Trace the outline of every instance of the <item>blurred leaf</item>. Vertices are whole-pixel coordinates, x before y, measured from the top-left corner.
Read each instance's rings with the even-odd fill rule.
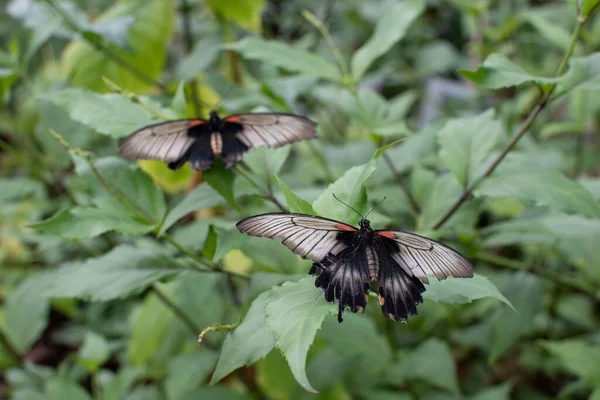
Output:
[[[600,365],[597,361],[600,357],[600,346],[591,344],[580,340],[574,340],[552,341],[540,341],[541,345],[562,361],[563,368],[572,373],[584,379],[592,386],[599,386],[600,382]]]
[[[418,379],[429,383],[437,387],[453,393],[458,394],[459,390],[455,363],[450,350],[447,344],[436,338],[432,338],[425,341],[405,357],[401,357],[399,361],[386,372],[386,382],[398,384],[407,380]]]
[[[291,149],[291,145],[278,148],[256,148],[249,151],[244,158],[244,162],[256,175],[261,182],[266,182],[265,178],[271,179],[271,174],[279,174],[279,173],[289,156]]]
[[[590,15],[591,12],[594,8],[596,6],[600,3],[600,0],[582,0],[581,7],[581,11],[582,15]]]
[[[179,64],[177,68],[177,77],[182,80],[187,81],[193,79],[201,72],[205,71],[217,58],[223,45],[221,37],[214,35],[207,35],[195,41],[193,49]]]
[[[439,155],[441,159],[455,176],[462,186],[466,187],[480,176],[485,162],[502,134],[502,124],[494,118],[494,111],[490,109],[476,116],[452,119],[447,122],[438,134],[438,140],[440,147]]]
[[[220,165],[216,165],[210,169],[202,172],[202,174],[207,184],[217,191],[225,200],[239,212],[241,212],[236,202],[234,191],[234,184],[236,176],[231,169],[227,169]]]
[[[73,120],[85,125],[89,126],[98,132],[118,139],[128,135],[143,127],[157,122],[149,111],[117,94],[99,94],[81,89],[72,88],[48,94],[43,97],[68,113]]]
[[[600,207],[587,190],[578,183],[567,178],[559,172],[551,169],[539,170],[514,168],[509,171],[502,171],[491,176],[481,183],[474,192],[475,196],[504,197],[515,197],[523,201],[531,202],[539,206],[546,206],[555,210],[577,213],[592,217],[600,217]]]
[[[178,84],[177,90],[173,98],[171,103],[171,107],[179,118],[188,118],[186,97],[185,88],[185,82],[183,81]]]
[[[181,218],[190,213],[197,210],[215,207],[223,204],[224,200],[222,196],[207,184],[201,184],[191,191],[187,195],[182,201],[169,211],[162,224],[159,232],[159,236],[166,232],[167,230]]]
[[[454,278],[450,277],[442,281],[435,279],[429,279],[429,283],[426,287],[427,289],[423,296],[425,299],[452,304],[460,304],[469,303],[477,299],[488,297],[496,298],[504,303],[516,311],[508,299],[500,292],[496,286],[485,277],[481,275],[475,274],[473,278]]]
[[[418,18],[425,8],[425,3],[423,0],[413,1],[405,1],[398,3],[392,3],[381,10],[381,17],[378,21],[374,33],[368,41],[359,49],[354,54],[352,61],[352,76],[355,81],[360,80],[363,75],[375,60],[390,50],[398,41],[402,39],[415,19]]]
[[[253,301],[242,323],[233,331],[228,334],[223,344],[218,363],[211,379],[211,385],[219,381],[236,369],[245,366],[249,366],[265,356],[272,350],[275,345],[275,340],[272,333],[267,327],[265,316],[265,303],[268,293],[264,292]]]
[[[208,0],[210,7],[217,13],[226,19],[234,23],[243,28],[251,30],[255,32],[259,32],[261,28],[261,15],[265,4],[265,0]]]
[[[48,400],[63,400],[67,399],[72,400],[91,400],[92,398],[78,383],[63,377],[55,377],[45,383],[47,396]]]
[[[558,48],[564,51],[568,49],[572,35],[568,31],[558,24],[544,17],[539,11],[534,8],[529,11],[522,14],[521,16],[523,20],[529,22],[535,29],[539,31],[541,37],[549,41]]]
[[[48,322],[50,307],[49,302],[40,291],[39,285],[33,280],[27,280],[18,286],[5,300],[2,330],[13,347],[22,354],[26,353],[46,328]]]
[[[280,176],[274,175],[283,193],[288,207],[291,212],[296,213],[300,213],[312,215],[317,215],[310,203],[303,199],[292,191],[279,177]]]
[[[506,308],[499,309],[493,318],[492,344],[489,357],[491,361],[495,361],[523,334],[531,330],[534,322],[534,317],[542,305],[542,294],[540,284],[538,278],[529,274],[520,272],[512,275],[504,291],[504,293],[518,313]]]
[[[480,391],[476,394],[469,399],[471,400],[510,400],[511,396],[510,395],[512,387],[510,382],[501,385],[490,387]]]
[[[284,354],[297,381],[302,387],[311,392],[315,392],[308,380],[305,368],[307,353],[316,333],[327,314],[336,314],[336,306],[330,304],[319,298],[321,293],[320,289],[314,287],[314,278],[306,278],[296,283],[286,282],[281,286],[271,289],[265,302],[266,318],[267,325],[274,335],[276,345]]]
[[[234,391],[224,386],[213,386],[215,387],[205,388],[199,389],[184,396],[179,399],[182,400],[195,400],[199,399],[206,400],[252,400],[251,396]]]
[[[30,227],[40,231],[65,238],[80,239],[86,239],[95,237],[109,231],[116,231],[126,235],[142,235],[149,232],[154,229],[154,225],[132,219],[126,213],[89,207],[74,207],[70,209],[60,211],[49,219],[30,225]]]
[[[103,336],[89,330],[85,335],[83,343],[77,354],[77,362],[84,367],[91,373],[95,373],[104,362],[109,358],[110,354],[109,343]]]
[[[181,168],[174,170],[170,169],[165,162],[158,160],[138,160],[137,163],[142,171],[143,171],[152,177],[153,181],[164,191],[169,194],[179,192],[187,188],[194,173],[194,171],[188,163],[184,164]]]
[[[107,385],[104,385],[100,399],[103,400],[118,400],[122,399],[133,385],[135,381],[142,377],[144,372],[144,368],[137,366],[122,366],[118,372]]]
[[[428,195],[423,204],[421,212],[418,218],[418,226],[419,230],[431,228],[442,217],[461,194],[461,188],[455,177],[448,173],[438,176],[430,190]],[[460,214],[460,210],[452,218],[456,219]],[[449,225],[448,223],[445,227]]]
[[[288,399],[292,396],[296,390],[300,388],[294,377],[286,360],[279,350],[274,350],[269,353],[262,359],[257,362],[256,367],[256,382],[261,391],[269,398],[280,400]],[[303,392],[309,394],[311,393]]]
[[[200,349],[200,351],[195,349],[191,352],[186,352],[179,355],[170,361],[165,386],[166,394],[169,399],[177,399],[181,398],[188,393],[200,387],[210,373],[214,366],[217,357],[215,353],[207,350]]]
[[[87,299],[94,301],[104,301],[117,298],[122,298],[141,291],[163,277],[179,273],[177,264],[169,257],[150,249],[136,249],[127,245],[123,245],[115,248],[101,257],[67,263],[61,267],[40,275],[36,280],[38,285],[37,290],[40,295],[51,297],[71,297]]]
[[[0,178],[0,186],[2,189],[0,192],[0,201],[4,202],[8,201],[17,200],[21,198],[30,196],[41,197],[44,195],[44,187],[41,182],[31,178],[25,177],[19,177],[14,179],[6,178]]]
[[[106,24],[132,15],[136,21],[130,26],[127,36],[127,50],[110,45],[111,53],[151,79],[158,80],[166,59],[166,46],[175,27],[175,15],[174,4],[168,0],[134,0],[117,3],[97,18],[97,23]],[[62,54],[62,69],[73,85],[84,87],[100,92],[108,90],[101,77],[107,77],[121,87],[136,93],[144,92],[150,90],[154,85],[141,79],[128,68],[86,42],[78,41],[70,44]]]
[[[336,82],[342,81],[341,73],[336,65],[330,63],[318,55],[299,48],[292,47],[282,42],[274,41],[268,41],[255,37],[252,37],[241,40],[230,47],[240,53],[245,58],[253,60],[257,60],[277,66],[291,72],[298,72],[303,74]]]

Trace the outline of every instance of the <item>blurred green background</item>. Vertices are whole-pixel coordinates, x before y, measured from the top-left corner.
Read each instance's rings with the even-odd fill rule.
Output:
[[[0,18],[0,398],[24,399],[387,399],[600,399],[600,11],[600,1],[490,0],[338,0],[304,1],[227,0],[14,0],[2,2]],[[311,265],[275,241],[240,235],[234,224],[244,216],[283,209],[307,212],[356,224],[358,217],[332,198],[332,192],[363,212],[376,205],[370,217],[373,227],[412,231],[445,242],[474,262],[475,278],[431,282],[416,315],[405,324],[384,319],[374,296],[364,315],[345,312],[343,324],[336,323],[336,305],[327,304],[307,273]],[[187,167],[172,173],[162,162],[128,162],[117,157],[117,140],[145,125],[166,119],[206,117],[212,107],[224,114],[257,111],[293,112],[318,121],[318,139],[273,150],[254,149],[232,170],[217,168],[201,175]]]

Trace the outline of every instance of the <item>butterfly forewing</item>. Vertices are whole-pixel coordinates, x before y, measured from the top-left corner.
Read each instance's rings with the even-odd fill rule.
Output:
[[[302,140],[308,140],[316,138],[316,124],[309,119],[299,116],[289,114],[271,113],[255,113],[253,114],[245,114],[233,115],[225,118],[225,122],[237,123],[242,126],[242,131],[236,134],[236,137],[243,143],[249,147],[259,147],[263,146],[276,147]]]
[[[129,159],[149,159],[162,160],[168,162],[172,162],[176,161],[182,157],[194,142],[195,138],[188,135],[190,127],[206,123],[202,120],[176,120],[147,126],[137,131],[120,141],[119,145],[119,149],[121,156]]]
[[[459,278],[467,278],[473,276],[473,269],[471,263],[456,251],[436,241],[414,234],[406,232],[390,231],[375,231],[382,237],[393,240],[399,247],[399,251],[392,253],[392,258],[410,274],[416,276],[424,282],[428,284],[428,276],[434,276],[440,280],[445,279],[450,276]]]
[[[250,217],[238,222],[237,227],[240,231],[253,236],[281,239],[284,244],[297,254],[315,261],[319,261],[329,254],[337,254],[348,245],[338,239],[338,233],[345,231],[356,231],[356,229],[348,225],[332,220],[300,214],[288,213],[271,213]]]

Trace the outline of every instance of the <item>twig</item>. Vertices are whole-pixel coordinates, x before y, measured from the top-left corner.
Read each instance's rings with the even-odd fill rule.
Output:
[[[348,78],[350,76],[347,65],[346,61],[343,57],[340,51],[336,45],[332,37],[324,23],[308,10],[303,10],[302,13],[303,17],[308,20],[311,24],[316,27],[325,39],[341,69],[344,77]]]
[[[287,208],[282,205],[275,197],[273,194],[264,188],[246,171],[238,164],[236,164],[235,168],[246,180],[256,188],[263,194],[265,198],[269,200],[275,205],[283,212],[288,212]]]
[[[518,131],[513,137],[494,161],[479,178],[473,181],[469,187],[465,189],[461,195],[438,222],[433,227],[433,229],[439,229],[470,196],[479,183],[492,174],[499,164],[500,164],[521,138],[529,129],[540,112],[545,108],[558,84],[554,83],[549,88],[547,92],[536,105]],[[556,77],[561,76],[565,71],[578,39],[581,30],[590,15],[586,16],[579,16],[576,27],[572,35],[569,46],[557,70]]]
[[[383,157],[385,161],[389,167],[396,180],[407,197],[413,210],[417,214],[419,214],[421,210],[420,206],[410,191],[405,182],[402,176],[398,171],[393,163],[393,162],[387,153],[383,153]]]
[[[88,43],[99,51],[105,54],[109,58],[122,67],[126,69],[138,78],[146,83],[157,87],[162,90],[166,90],[166,85],[158,81],[147,75],[129,62],[120,56],[92,35],[87,35],[85,31],[73,20],[71,18],[54,0],[44,0],[64,21],[73,31],[77,33]]]
[[[199,346],[203,343],[203,339],[206,334],[210,332],[216,332],[224,330],[232,330],[236,328],[236,327],[240,325],[241,321],[238,319],[237,323],[226,325],[217,324],[214,326],[208,327],[201,331],[198,338],[198,346]]]
[[[190,19],[190,11],[192,10],[192,6],[188,2],[187,0],[181,0],[181,8],[183,28],[183,35],[186,54],[188,54],[191,52],[193,45],[193,36],[191,28]],[[197,78],[192,78],[189,83],[191,98],[194,108],[196,116],[200,116],[201,112],[201,107],[197,89]]]
[[[0,328],[0,341],[9,354],[19,363],[22,363],[23,359],[23,357],[19,352],[13,345],[3,331]]]
[[[151,286],[152,290],[163,304],[169,308],[186,326],[191,333],[196,334],[201,330],[195,323],[177,304],[167,297],[165,293],[163,293],[156,283]]]
[[[523,262],[514,260],[493,254],[483,252],[476,255],[475,258],[479,260],[500,266],[532,273],[536,275],[561,285],[568,286],[597,300],[600,300],[600,289],[587,284],[559,273],[554,273],[553,271]]]

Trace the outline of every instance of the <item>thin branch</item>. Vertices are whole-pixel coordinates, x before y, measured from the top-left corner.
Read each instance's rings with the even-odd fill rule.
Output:
[[[241,322],[238,318],[238,320],[236,323],[227,325],[216,324],[215,326],[208,327],[203,330],[202,331],[199,335],[198,340],[198,345],[202,345],[204,337],[207,333],[212,332],[216,332],[224,330],[232,330],[239,326]]]
[[[107,46],[92,35],[86,34],[85,30],[80,27],[79,26],[54,0],[44,0],[63,20],[72,30],[80,35],[83,40],[84,40],[97,50],[105,54],[109,58],[122,67],[126,69],[139,79],[146,83],[157,87],[162,90],[166,90],[166,85],[152,78],[123,58]]]
[[[193,43],[194,41],[190,21],[190,14],[192,7],[187,0],[181,0],[181,8],[183,27],[183,35],[186,54],[190,53],[193,47]],[[196,116],[200,116],[201,112],[201,107],[200,100],[198,95],[197,86],[197,78],[192,78],[189,83],[191,98],[194,108]]]
[[[383,153],[383,157],[385,161],[389,167],[396,180],[407,197],[411,206],[416,214],[419,214],[421,210],[420,206],[410,191],[405,182],[402,176],[395,166],[392,160],[387,153]]]
[[[157,296],[162,303],[167,307],[185,324],[189,331],[193,334],[198,334],[201,330],[195,323],[177,304],[167,297],[165,293],[160,289],[156,283],[151,286],[152,290]]]
[[[479,183],[492,174],[498,166],[517,143],[527,132],[541,111],[545,108],[558,84],[554,82],[550,87],[547,92],[536,105],[518,131],[513,137],[494,161],[481,176],[476,179],[469,187],[465,189],[461,195],[438,222],[433,227],[433,229],[438,229],[451,218],[451,217],[458,209],[470,196]],[[567,50],[557,70],[556,77],[561,76],[565,71],[576,44],[582,28],[589,16],[579,16],[576,27],[571,37],[571,40]]]
[[[246,171],[238,164],[236,164],[236,170],[253,186],[259,190],[263,194],[265,198],[269,200],[275,205],[283,212],[288,212],[287,208],[280,203],[275,197],[274,195],[264,188]]]
[[[476,259],[492,264],[508,268],[532,273],[538,276],[558,284],[566,286],[589,296],[597,300],[600,300],[600,289],[588,284],[560,273],[556,273],[550,270],[523,262],[514,260],[493,254],[484,252],[475,255]]]
[[[303,10],[302,14],[311,24],[316,27],[325,39],[341,69],[345,78],[350,76],[347,65],[346,60],[345,60],[324,23],[308,10]]]

